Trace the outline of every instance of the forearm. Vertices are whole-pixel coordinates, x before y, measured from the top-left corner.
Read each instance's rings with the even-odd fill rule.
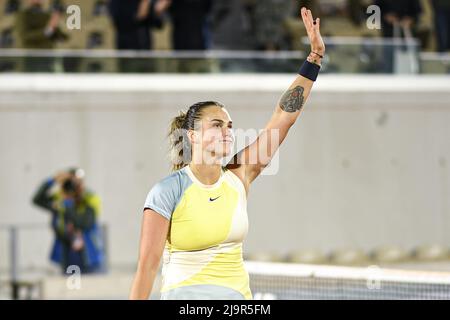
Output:
[[[309,40],[311,44],[311,51],[306,61],[301,67],[299,71],[299,75],[280,99],[271,118],[266,126],[255,141],[240,152],[236,161],[240,164],[246,164],[243,167],[246,185],[250,184],[262,171],[264,167],[268,165],[281,144],[287,136],[288,132],[299,116],[305,103],[308,98],[314,83],[319,73],[321,61],[325,52],[325,45],[320,34],[320,18],[313,19],[311,11],[303,7],[301,10],[301,14]]]
[[[276,120],[281,124],[280,126],[285,128],[291,126],[296,120],[300,114],[305,103],[308,98],[314,82],[316,80],[321,64],[321,60],[325,53],[325,45],[320,34],[320,18],[313,19],[311,11],[304,8],[301,9],[301,14],[311,46],[311,50],[305,62],[299,72],[300,75],[297,78],[283,95],[277,107],[275,114]]]
[[[49,190],[50,190],[54,183],[54,179],[50,178],[45,181],[45,182],[41,184],[38,190],[35,194],[33,198],[33,203],[38,206],[44,209],[51,210],[53,210],[52,203],[53,203],[52,199],[48,194]]]
[[[148,270],[144,270],[143,268],[138,268],[134,278],[131,290],[129,297],[130,300],[147,300],[149,297],[153,288],[153,284],[157,274],[157,268]]]
[[[141,0],[141,1],[138,8],[137,16],[138,20],[143,20],[147,18],[149,14],[151,3],[154,1],[148,0]]]
[[[307,78],[305,76],[299,75],[284,94],[282,96],[276,108],[275,113],[280,120],[288,123],[293,124],[299,116],[309,96],[313,86],[314,81]],[[322,54],[315,53],[311,52],[307,58],[307,61],[316,65],[321,66],[321,58]]]

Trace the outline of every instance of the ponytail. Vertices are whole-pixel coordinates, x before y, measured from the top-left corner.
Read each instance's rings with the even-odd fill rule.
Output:
[[[186,131],[183,127],[186,121],[187,113],[180,111],[179,115],[172,119],[170,126],[168,135],[169,139],[169,147],[170,157],[172,168],[172,172],[181,169],[188,164],[184,161],[185,154],[184,153],[186,145],[187,138]]]

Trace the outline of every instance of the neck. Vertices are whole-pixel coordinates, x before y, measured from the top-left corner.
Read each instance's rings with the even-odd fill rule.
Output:
[[[190,162],[189,166],[192,172],[200,182],[207,185],[211,185],[215,183],[219,180],[221,174],[222,168],[221,164],[197,164]]]

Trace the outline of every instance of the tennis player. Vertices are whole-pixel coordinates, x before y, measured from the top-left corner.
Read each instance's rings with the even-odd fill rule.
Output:
[[[325,48],[320,32],[320,18],[314,19],[310,10],[302,7],[301,14],[311,45],[311,51],[299,71],[299,75],[281,98],[270,120],[255,141],[233,156],[228,164],[223,161],[231,152],[234,139],[230,115],[222,104],[213,101],[199,102],[173,119],[169,136],[172,140],[173,172],[155,184],[148,194],[144,206],[138,265],[129,299],[148,299],[159,267],[160,261],[163,256],[161,299],[204,299],[229,300],[252,299],[248,273],[243,265],[242,244],[248,230],[247,209],[247,198],[250,185],[268,164],[301,112],[319,72]]]

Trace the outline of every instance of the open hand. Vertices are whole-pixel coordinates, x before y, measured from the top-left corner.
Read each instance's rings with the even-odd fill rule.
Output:
[[[313,20],[312,12],[304,7],[302,7],[301,12],[301,16],[303,20],[311,46],[312,51],[319,54],[323,56],[325,52],[325,46],[322,37],[320,33],[320,18]]]

